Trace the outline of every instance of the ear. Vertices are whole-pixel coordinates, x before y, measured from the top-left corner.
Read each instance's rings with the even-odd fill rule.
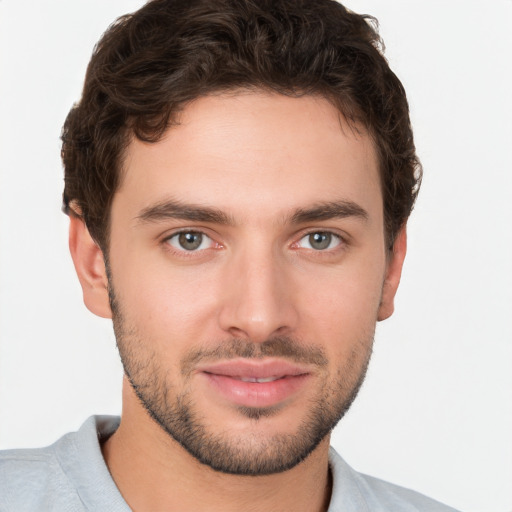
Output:
[[[86,306],[90,311],[98,316],[105,318],[112,318],[109,300],[108,289],[108,282],[103,255],[102,251],[92,238],[85,224],[81,218],[70,213],[69,246],[74,265],[83,291],[83,299]]]
[[[378,321],[384,320],[390,317],[394,311],[394,300],[400,280],[407,247],[406,227],[404,225],[398,233],[395,239],[392,252],[388,257],[386,275],[383,286],[381,302],[379,307],[378,316]]]

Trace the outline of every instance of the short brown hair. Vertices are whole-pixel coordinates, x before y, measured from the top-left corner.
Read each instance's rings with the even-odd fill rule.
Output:
[[[96,46],[87,70],[82,98],[70,111],[62,131],[62,157],[65,169],[64,212],[72,210],[82,216],[93,238],[105,252],[108,247],[108,230],[111,201],[119,184],[123,153],[132,135],[146,142],[157,142],[176,119],[176,114],[187,102],[209,93],[240,88],[257,88],[294,96],[313,94],[323,96],[334,104],[350,123],[362,125],[372,135],[379,158],[384,205],[385,230],[388,246],[392,247],[396,233],[405,223],[413,207],[419,187],[422,170],[415,151],[407,101],[404,88],[383,57],[383,44],[376,30],[376,19],[353,13],[334,0],[152,0],[134,14],[122,16],[108,29]]]

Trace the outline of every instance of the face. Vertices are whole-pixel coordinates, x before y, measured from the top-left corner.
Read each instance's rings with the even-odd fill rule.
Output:
[[[275,94],[241,92],[200,98],[185,108],[178,122],[159,143],[147,144],[134,139],[127,149],[123,178],[112,204],[109,259],[110,300],[116,336],[127,377],[144,407],[160,426],[200,461],[219,471],[240,474],[268,474],[290,468],[308,456],[327,435],[350,405],[362,381],[369,360],[376,320],[388,316],[402,263],[385,252],[383,209],[376,154],[368,134],[350,128],[331,104],[318,97],[290,98]],[[89,308],[98,311],[94,298],[89,300]]]

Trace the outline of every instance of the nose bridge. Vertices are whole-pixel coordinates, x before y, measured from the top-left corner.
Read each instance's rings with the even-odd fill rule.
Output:
[[[267,244],[259,244],[255,243],[245,247],[234,256],[227,269],[226,284],[228,292],[223,303],[220,318],[222,328],[230,332],[232,336],[247,338],[255,342],[262,342],[275,335],[283,335],[294,329],[297,318],[296,312],[293,304],[291,291],[292,285],[286,271],[285,263],[279,253]]]

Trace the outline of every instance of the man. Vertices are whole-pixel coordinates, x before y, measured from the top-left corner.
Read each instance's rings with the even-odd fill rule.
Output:
[[[63,129],[64,205],[70,217],[70,249],[87,306],[94,314],[112,319],[125,374],[122,419],[97,417],[47,449],[5,452],[0,459],[0,510],[174,510],[371,511],[453,510],[421,495],[354,472],[329,445],[329,433],[351,405],[364,378],[371,352],[376,321],[390,317],[406,250],[406,224],[419,187],[421,169],[416,157],[404,89],[379,51],[380,41],[368,20],[329,0],[180,0],[153,0],[133,15],[121,18],[104,34],[89,64],[82,99],[71,111]]]

